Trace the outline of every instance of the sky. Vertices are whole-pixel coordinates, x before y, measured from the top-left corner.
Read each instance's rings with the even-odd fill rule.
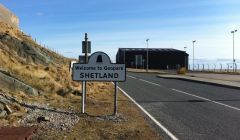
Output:
[[[186,51],[192,59],[193,46],[192,41],[196,39],[195,48],[195,59],[233,59],[233,36],[230,32],[236,29],[239,31],[235,33],[235,58],[240,59],[240,2],[239,0],[147,0],[60,0],[0,0],[1,3],[15,13],[20,19],[20,27],[25,33],[29,34],[40,43],[45,45],[50,48],[57,51],[65,56],[77,58],[79,54],[82,55],[82,41],[84,38],[84,33],[88,33],[90,42],[92,40],[92,52],[99,51],[106,52],[114,62],[118,48],[146,48],[146,39],[149,38],[149,48],[172,48],[182,50],[187,47]]]

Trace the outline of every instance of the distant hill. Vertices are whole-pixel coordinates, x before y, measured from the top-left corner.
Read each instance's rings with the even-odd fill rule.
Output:
[[[19,18],[9,10],[1,4],[0,5],[0,22],[4,22],[12,26],[13,27],[17,28],[18,26],[19,28]]]

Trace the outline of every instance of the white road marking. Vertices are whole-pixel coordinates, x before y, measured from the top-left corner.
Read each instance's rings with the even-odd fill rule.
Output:
[[[160,86],[161,88],[161,85],[156,83],[151,82],[143,79],[139,79],[140,81],[148,83],[156,86]]]
[[[134,79],[136,79],[138,78],[128,75],[126,76],[132,78]]]
[[[137,106],[147,115],[150,119],[164,131],[172,140],[178,140],[178,138],[174,135],[165,127],[159,122],[150,114],[140,105],[132,98],[122,89],[119,87],[117,88],[123,93]]]
[[[231,106],[226,104],[211,100],[210,99],[195,95],[182,91],[175,89],[171,89],[174,91],[185,94],[191,96],[201,99],[211,102],[224,106],[232,109],[240,111],[240,109],[236,107]]]
[[[140,81],[151,84],[157,86],[162,86],[160,84],[154,83],[143,79],[139,79]],[[128,75],[126,76],[132,78],[134,79],[136,79],[138,78]]]

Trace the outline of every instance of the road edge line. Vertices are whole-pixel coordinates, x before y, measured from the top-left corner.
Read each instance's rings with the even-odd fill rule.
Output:
[[[164,131],[172,140],[178,140],[178,138],[174,135],[165,127],[159,122],[151,115],[140,105],[131,97],[121,88],[119,87],[117,88],[126,96],[138,107],[147,115],[150,119]]]

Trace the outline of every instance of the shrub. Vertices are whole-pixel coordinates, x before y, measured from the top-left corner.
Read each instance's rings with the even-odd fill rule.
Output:
[[[187,70],[185,67],[181,67],[178,71],[177,73],[180,74],[186,74]]]

